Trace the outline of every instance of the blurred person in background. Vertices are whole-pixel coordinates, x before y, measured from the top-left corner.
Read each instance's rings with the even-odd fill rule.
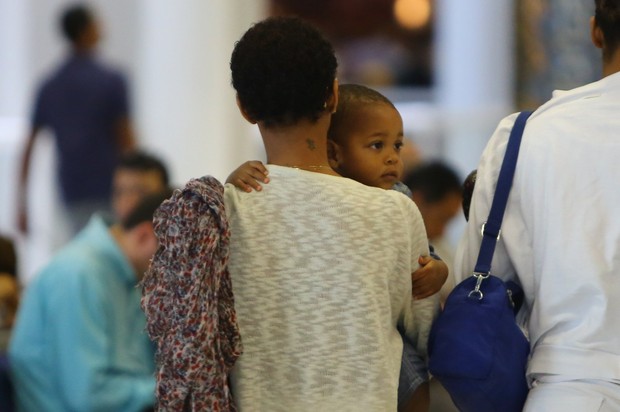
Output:
[[[65,10],[60,20],[60,27],[69,47],[68,56],[45,80],[38,89],[33,109],[29,134],[22,160],[21,169],[18,185],[18,227],[25,234],[28,230],[28,179],[33,148],[36,138],[41,130],[48,129],[53,133],[58,155],[58,174],[63,202],[67,209],[73,233],[78,233],[94,212],[109,210],[113,172],[121,153],[132,149],[135,144],[130,120],[128,92],[125,78],[120,72],[101,63],[95,56],[95,51],[100,39],[99,23],[91,10],[83,5],[75,5]]]

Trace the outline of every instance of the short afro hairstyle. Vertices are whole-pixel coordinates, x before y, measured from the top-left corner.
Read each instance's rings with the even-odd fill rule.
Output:
[[[305,118],[315,122],[324,110],[326,101],[333,92],[333,83],[336,76],[337,62],[333,47],[316,28],[298,18],[292,17],[272,17],[255,24],[246,32],[236,44],[231,57],[230,66],[232,74],[232,83],[243,109],[253,121],[262,122],[268,127],[276,125],[291,125]]]
[[[620,0],[595,0],[595,17],[597,25],[601,28],[605,39],[606,46],[604,52],[605,53],[604,58],[610,58],[612,54],[616,52],[620,43]]]
[[[354,84],[344,84],[339,86],[337,111],[332,115],[330,126],[328,132],[328,138],[336,142],[342,143],[343,136],[350,128],[349,117],[361,108],[369,105],[384,104],[396,109],[394,105],[389,99],[379,92],[375,90],[362,85]]]
[[[66,9],[63,13],[60,22],[60,27],[63,35],[70,43],[75,43],[85,31],[94,21],[94,16],[91,10],[83,4],[77,4]]]

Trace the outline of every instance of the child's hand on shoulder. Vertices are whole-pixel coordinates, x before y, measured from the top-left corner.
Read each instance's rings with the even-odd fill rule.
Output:
[[[421,256],[418,261],[421,267],[412,274],[412,292],[414,299],[422,299],[431,296],[440,291],[448,276],[448,266],[442,260],[434,259],[429,256]]]
[[[246,192],[251,192],[252,190],[261,191],[262,187],[260,183],[269,183],[268,173],[269,173],[267,169],[261,161],[256,160],[245,162],[229,175],[225,183],[231,183],[236,187]]]

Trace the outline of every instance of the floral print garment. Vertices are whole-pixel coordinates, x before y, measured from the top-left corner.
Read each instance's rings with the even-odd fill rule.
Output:
[[[223,187],[215,178],[207,176],[189,181],[183,190],[176,190],[172,197],[161,205],[154,217],[154,226],[159,245],[143,281],[142,307],[147,317],[147,332],[156,345],[157,383],[156,389],[157,411],[236,411],[228,385],[228,374],[242,350],[234,305],[231,282],[227,267],[230,234],[223,201]]]

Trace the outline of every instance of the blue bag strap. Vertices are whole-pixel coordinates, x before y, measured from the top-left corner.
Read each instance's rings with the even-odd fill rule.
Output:
[[[514,175],[521,141],[523,133],[527,120],[533,112],[529,111],[522,111],[518,116],[511,131],[506,151],[499,175],[494,197],[487,221],[483,226],[482,231],[483,236],[477,261],[475,266],[474,273],[488,275],[490,272],[492,259],[498,238],[508,198]]]

